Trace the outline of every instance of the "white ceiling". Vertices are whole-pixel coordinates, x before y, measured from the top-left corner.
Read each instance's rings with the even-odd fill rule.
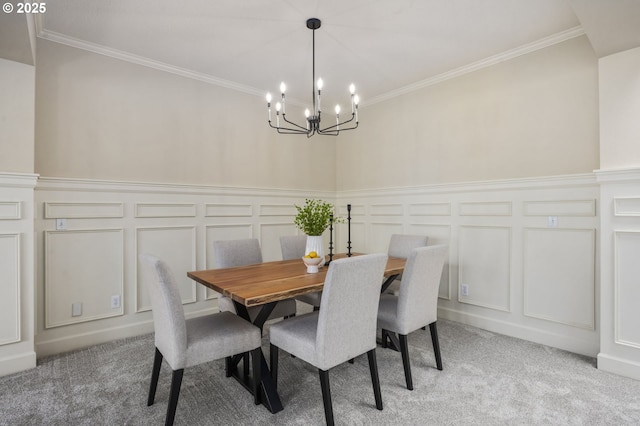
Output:
[[[355,83],[363,103],[379,101],[453,72],[488,64],[585,33],[579,16],[586,20],[599,40],[607,40],[606,30],[598,25],[598,16],[615,3],[622,6],[617,15],[640,25],[640,0],[281,0],[55,0],[47,2],[47,12],[38,17],[38,33],[41,37],[258,94],[278,91],[280,81],[287,82],[289,98],[306,104],[311,98],[312,31],[306,28],[305,21],[313,16],[322,20],[322,27],[316,31],[316,77],[321,76],[325,83],[323,104],[339,100],[346,105],[348,83]],[[632,28],[631,39],[640,31]],[[608,21],[616,29],[615,18]]]

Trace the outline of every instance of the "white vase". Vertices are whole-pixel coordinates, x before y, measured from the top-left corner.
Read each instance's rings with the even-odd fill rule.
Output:
[[[323,244],[323,240],[322,236],[313,236],[307,235],[306,246],[305,251],[305,255],[314,250],[322,260],[318,266],[322,267],[325,263]]]

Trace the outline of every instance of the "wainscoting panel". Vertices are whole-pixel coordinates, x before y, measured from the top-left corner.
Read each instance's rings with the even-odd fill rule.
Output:
[[[510,311],[511,259],[511,229],[507,227],[475,226],[465,226],[460,226],[459,247],[459,290],[468,285],[468,295],[459,293],[459,301],[465,303],[503,311]]]
[[[451,225],[421,224],[411,224],[409,227],[409,234],[422,235],[428,236],[428,245],[448,245],[451,253]],[[445,263],[438,294],[440,298],[449,300],[451,296],[450,267],[451,263],[450,256]]]
[[[533,294],[525,295],[524,283],[541,278],[535,265],[548,263],[548,256],[539,257],[524,243],[528,229],[542,229],[534,245],[535,250],[545,243],[546,213],[566,215],[551,235],[565,235],[573,245],[585,235],[598,235],[599,216],[580,215],[596,204],[599,194],[594,174],[564,177],[547,177],[405,188],[336,192],[210,187],[185,185],[128,183],[40,178],[35,193],[35,241],[44,241],[46,234],[64,237],[77,230],[117,228],[121,232],[119,242],[104,242],[100,233],[96,236],[101,256],[124,259],[116,278],[102,278],[101,287],[115,286],[123,296],[124,312],[115,317],[48,328],[45,324],[44,294],[55,292],[49,306],[54,312],[71,316],[70,289],[85,288],[97,299],[103,300],[102,289],[80,277],[70,276],[65,285],[45,286],[45,248],[37,258],[37,328],[36,345],[39,355],[47,355],[96,343],[105,338],[119,338],[153,331],[146,287],[140,275],[137,256],[147,250],[169,261],[180,283],[186,316],[194,316],[217,312],[216,294],[187,279],[186,271],[214,267],[212,241],[243,238],[259,238],[265,260],[281,259],[279,236],[299,234],[293,223],[295,204],[303,206],[305,198],[322,199],[335,204],[338,215],[347,219],[347,204],[351,204],[351,246],[353,252],[387,252],[391,234],[397,233],[426,234],[430,244],[449,244],[449,258],[439,290],[439,316],[490,330],[592,356],[598,352],[598,324],[590,328],[592,308],[587,313],[580,311],[585,299],[558,293],[558,306],[564,304],[577,311],[566,319],[555,309],[550,312],[541,310],[537,291],[552,291],[549,287],[533,286]],[[576,250],[576,256],[567,253],[567,264],[577,268],[575,276],[583,277],[594,271],[593,259]],[[55,231],[55,220],[44,216],[45,205],[65,207],[51,214],[73,218],[67,231]],[[61,257],[48,258],[59,282],[69,255],[65,243],[56,242]],[[336,225],[334,233],[335,253],[346,252],[349,237],[345,223]],[[551,320],[524,315],[525,298],[530,298],[527,313],[550,316]],[[622,330],[625,339],[634,342],[639,339],[629,330]],[[468,285],[468,296],[459,294],[463,283]],[[100,207],[100,215],[86,206]],[[329,234],[323,236],[328,251]],[[108,289],[107,304],[114,290]],[[593,297],[593,279],[588,297]],[[582,289],[571,280],[571,288]],[[607,207],[613,215],[613,201]],[[55,299],[56,291],[62,294],[60,300]],[[23,216],[29,215],[23,203]],[[18,201],[5,198],[0,201]]]
[[[403,204],[374,204],[370,206],[370,214],[373,216],[403,216]]]
[[[118,202],[114,203],[110,203],[102,202],[103,203],[88,202],[84,203],[80,202],[76,203],[62,202],[46,202],[44,205],[44,218],[66,218],[70,219],[81,218],[122,218],[124,215],[124,208],[123,203]]]
[[[280,205],[272,204],[260,204],[260,211],[259,215],[264,217],[265,216],[276,216],[295,217],[297,211],[293,205],[289,204],[278,204]]]
[[[0,202],[0,220],[17,220],[21,219],[21,202]]]
[[[623,216],[640,217],[640,197],[622,197],[614,199],[614,216]]]
[[[34,226],[34,190],[38,178],[36,174],[0,172],[0,376],[16,373],[36,366],[35,338],[36,298],[35,290],[36,270],[35,260],[36,256]]]
[[[251,204],[211,204],[207,203],[205,206],[205,217],[250,217],[254,214],[252,213],[253,208]]]
[[[524,203],[524,216],[582,216],[593,217],[596,213],[596,203],[594,199],[590,200],[571,200],[537,201],[528,201]]]
[[[135,217],[140,218],[160,218],[183,217],[196,217],[196,205],[194,204],[152,203],[137,203],[135,207]]]
[[[409,204],[409,216],[451,216],[451,203],[447,202],[440,202],[438,203],[429,203]]]
[[[45,329],[122,315],[122,304],[117,308],[111,308],[111,297],[115,295],[123,296],[123,229],[91,229],[87,230],[49,231],[45,232]],[[73,315],[73,304],[79,304],[79,311]]]
[[[460,204],[460,216],[512,216],[512,202],[465,202]]]
[[[595,229],[568,229],[526,228],[524,236],[524,315],[591,330],[595,330]]]
[[[640,349],[640,311],[639,307],[640,301],[640,231],[615,231],[615,281],[614,285],[615,305],[615,342],[619,344]]]
[[[196,302],[196,284],[186,276],[186,271],[196,270],[196,237],[195,226],[180,226],[178,227],[166,227],[138,228],[136,235],[136,252],[138,256],[145,253],[154,255],[166,261],[174,272],[175,277],[178,284],[183,304]],[[140,268],[138,260],[137,276],[136,307],[137,313],[152,309],[148,292],[147,283],[155,277],[145,276],[145,268]]]
[[[0,298],[0,345],[4,345],[20,341],[20,327],[21,323],[20,312],[20,289],[21,285],[20,274],[20,234],[0,234],[0,281],[2,284],[2,298]]]

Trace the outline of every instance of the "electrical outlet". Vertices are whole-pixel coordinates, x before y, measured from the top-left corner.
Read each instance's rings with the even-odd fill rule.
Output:
[[[67,219],[62,218],[58,218],[57,220],[56,218],[56,230],[66,230],[67,228]]]
[[[72,304],[72,317],[82,316],[82,303],[78,302]]]
[[[548,216],[548,221],[547,226],[550,228],[556,228],[558,225],[558,217],[556,216]]]
[[[468,296],[469,294],[469,285],[467,284],[462,284],[461,287],[461,291],[463,296]]]
[[[120,295],[112,295],[111,298],[111,308],[114,309],[120,308],[121,304],[121,302]]]

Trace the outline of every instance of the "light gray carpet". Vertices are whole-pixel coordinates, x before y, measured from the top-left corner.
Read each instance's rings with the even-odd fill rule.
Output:
[[[598,371],[593,359],[447,321],[438,321],[444,371],[436,371],[429,331],[419,331],[409,336],[415,391],[406,390],[399,352],[378,348],[377,353],[384,406],[383,412],[375,409],[366,355],[330,371],[336,424],[356,425],[640,425],[640,382]],[[163,424],[168,396],[170,377],[168,367],[164,363],[154,407],[146,407],[146,400],[153,356],[153,336],[147,335],[100,345],[75,352],[43,359],[35,369],[0,378],[0,424],[7,425],[140,425]],[[272,416],[263,406],[254,406],[250,396],[235,380],[224,377],[224,361],[212,362],[186,371],[176,417],[176,425],[248,425],[252,424],[297,425],[325,424],[318,372],[306,364],[281,352],[279,390],[285,410]]]

